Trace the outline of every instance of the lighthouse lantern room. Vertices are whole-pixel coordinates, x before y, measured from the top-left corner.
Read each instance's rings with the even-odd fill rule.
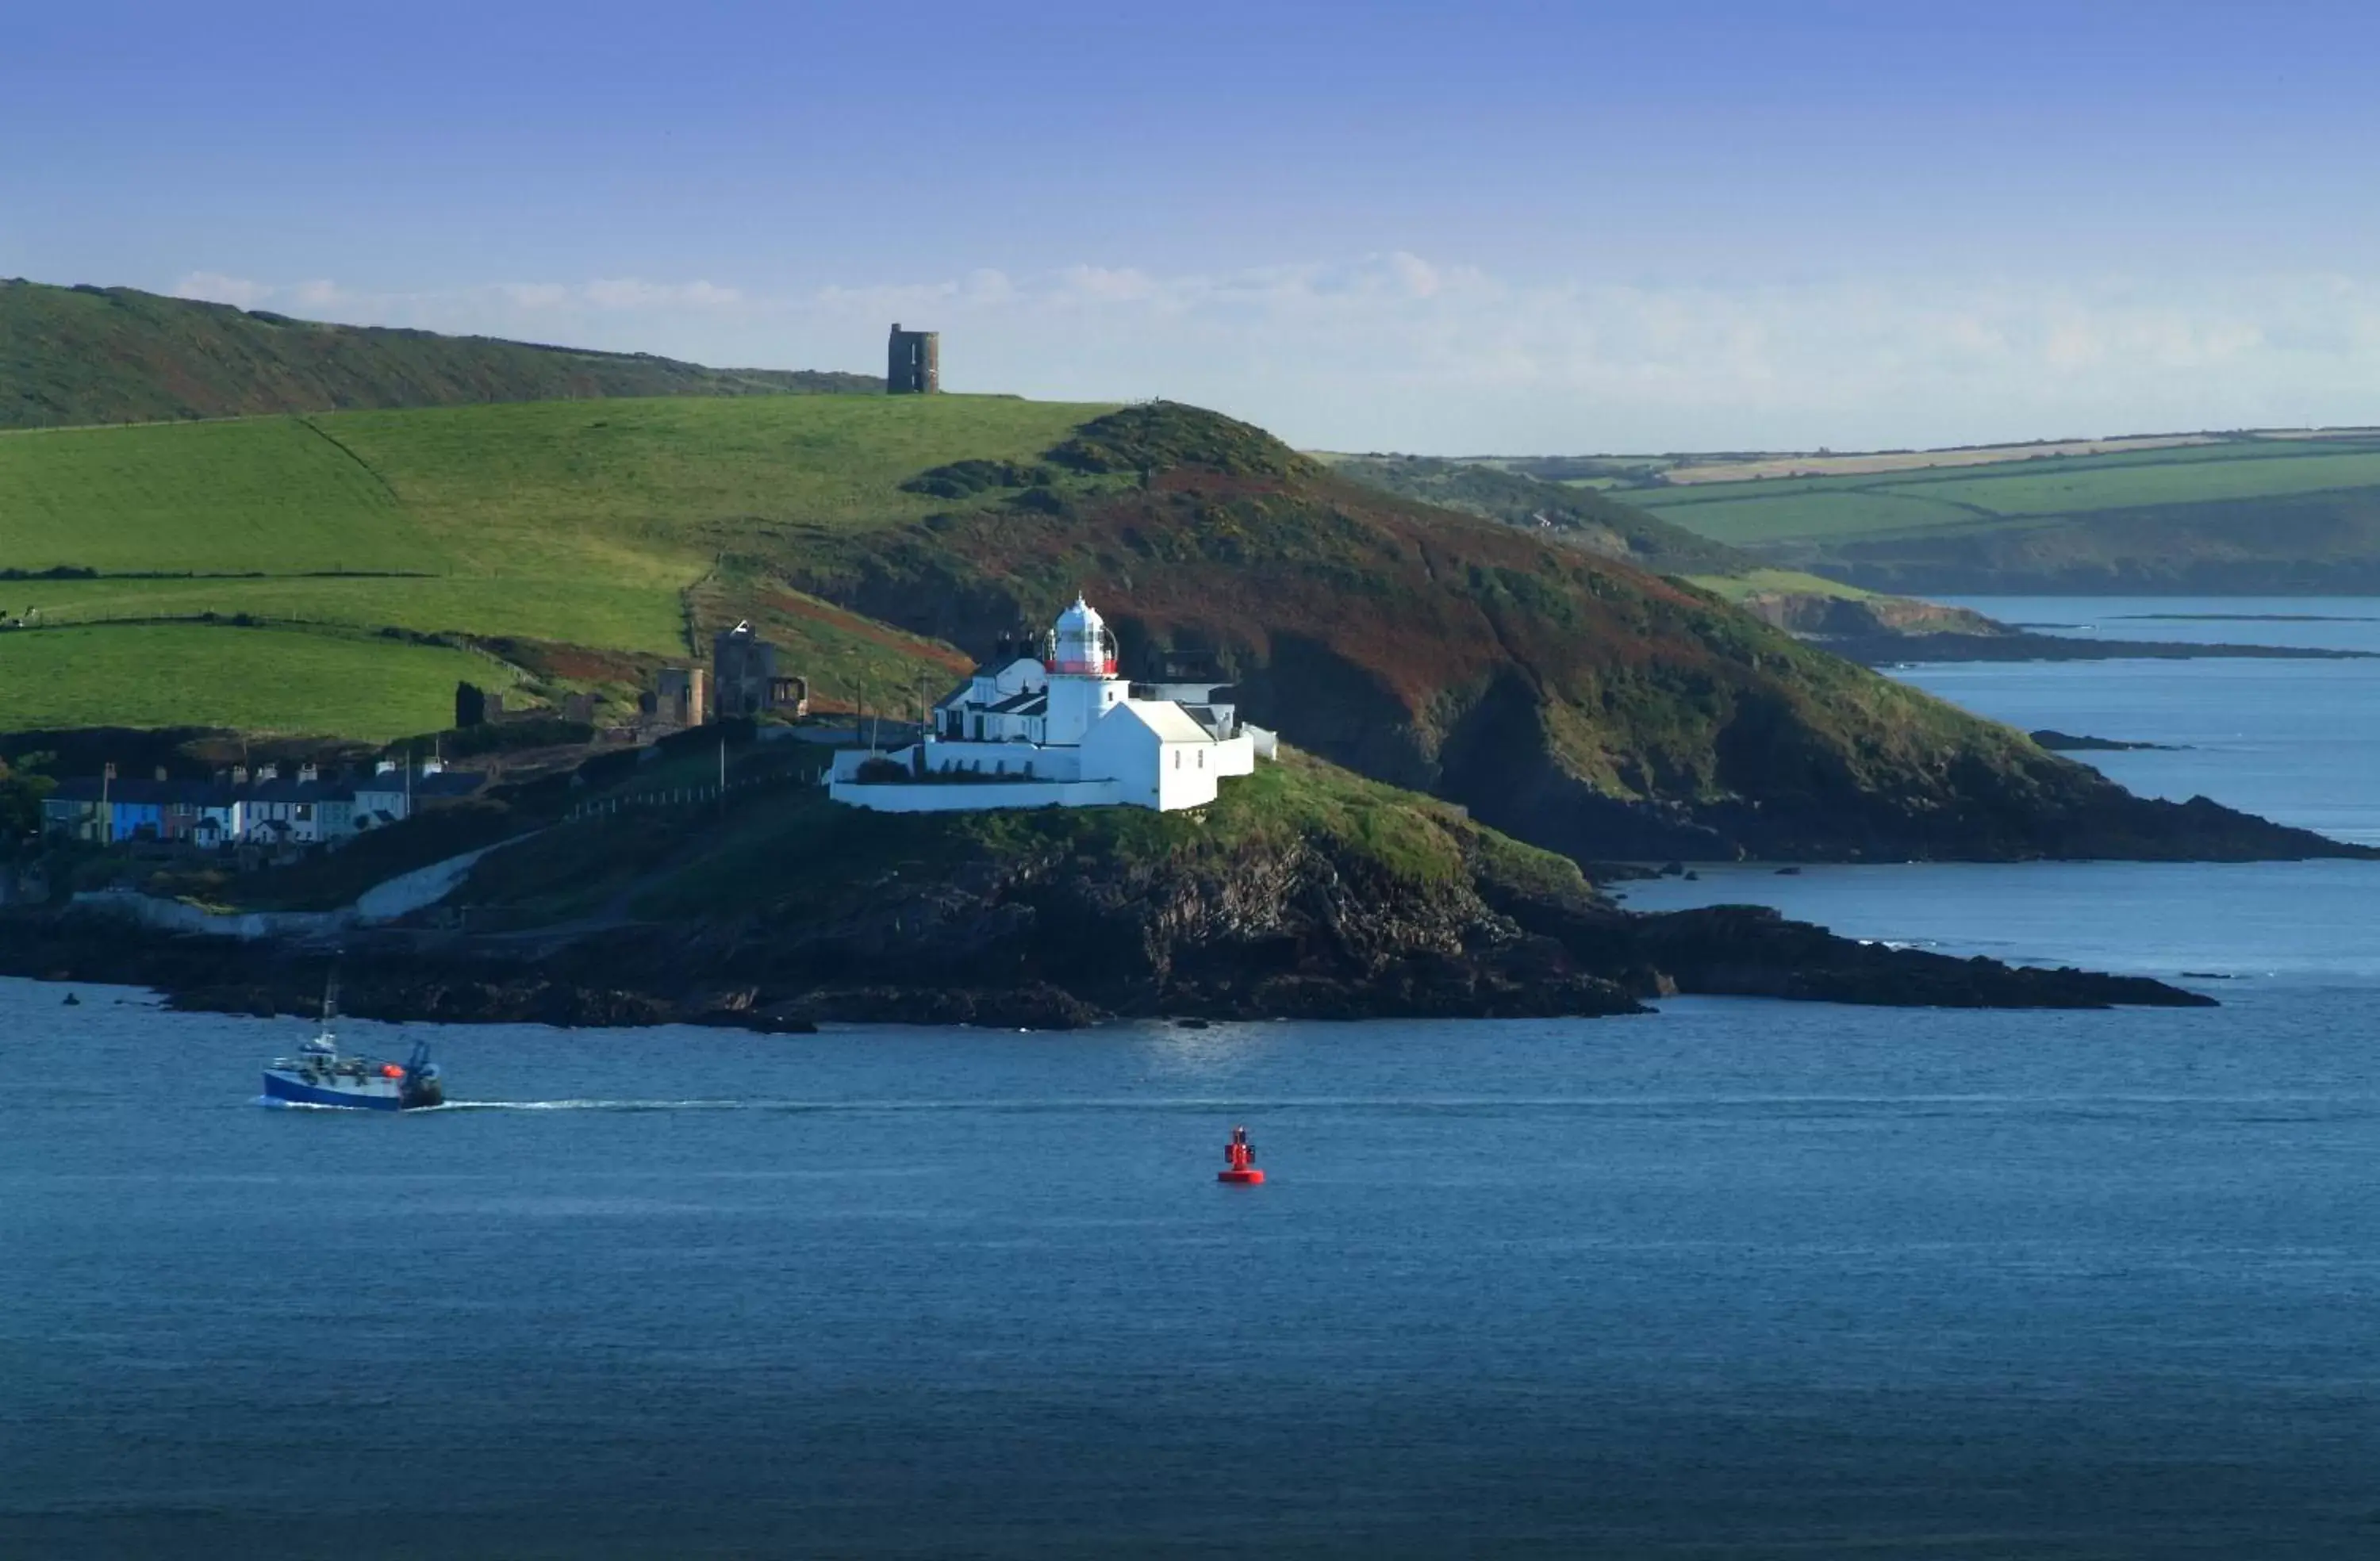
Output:
[[[1042,741],[1051,744],[1081,744],[1094,726],[1129,696],[1129,684],[1116,675],[1115,640],[1099,613],[1079,596],[1059,618],[1047,639],[1047,718]]]

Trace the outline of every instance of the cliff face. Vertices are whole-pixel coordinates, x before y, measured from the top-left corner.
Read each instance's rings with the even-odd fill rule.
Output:
[[[1152,646],[1212,649],[1238,680],[1247,716],[1366,775],[1463,803],[1485,822],[1584,861],[1664,855],[1798,858],[2277,857],[2350,853],[2354,848],[2215,808],[2147,803],[2026,740],[1817,649],[1682,584],[1489,520],[1433,508],[1337,478],[1252,429],[1209,414],[1158,405],[1098,418],[1036,468],[971,492],[961,508],[860,536],[820,530],[777,566],[799,587],[920,634],[982,647],[1014,623],[1044,622],[1080,587],[1119,629],[1128,667]]]

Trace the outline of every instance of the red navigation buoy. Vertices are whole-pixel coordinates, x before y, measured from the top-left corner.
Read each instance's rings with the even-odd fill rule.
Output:
[[[1227,1168],[1217,1174],[1219,1182],[1235,1185],[1256,1185],[1265,1182],[1265,1172],[1254,1165],[1254,1154],[1245,1126],[1235,1126],[1226,1148]]]

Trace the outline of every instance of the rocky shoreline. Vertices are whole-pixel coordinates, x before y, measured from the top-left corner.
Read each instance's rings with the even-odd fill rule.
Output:
[[[1647,1000],[1673,995],[1722,995],[1900,1006],[2068,1009],[2213,1006],[2212,998],[2147,978],[2022,967],[1850,939],[1750,905],[1639,915],[1590,898],[1447,895],[1436,907],[1342,884],[1335,902],[1309,878],[1290,900],[1306,902],[1284,918],[1264,914],[1237,927],[1196,925],[1212,896],[1163,894],[1121,917],[1124,936],[1079,918],[1086,883],[943,903],[938,914],[909,914],[789,937],[755,923],[637,926],[534,948],[513,939],[395,931],[358,935],[342,946],[152,934],[89,915],[9,916],[0,926],[0,974],[153,987],[178,1009],[265,1015],[310,1012],[334,963],[346,1011],[371,1020],[454,1023],[533,1023],[590,1028],[692,1023],[783,1033],[834,1021],[1066,1030],[1125,1017],[1210,1020],[1596,1017],[1645,1012]]]
[[[2019,631],[2006,634],[1926,633],[1876,634],[1819,638],[1816,643],[1847,659],[1876,669],[1917,663],[2073,661],[2081,660],[2231,659],[2333,660],[2372,659],[2372,652],[2345,649],[2203,642],[2117,640]]]

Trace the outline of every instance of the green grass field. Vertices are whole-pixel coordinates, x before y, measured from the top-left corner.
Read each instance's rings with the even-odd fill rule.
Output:
[[[0,580],[0,617],[87,626],[76,635],[26,639],[86,647],[75,658],[19,648],[10,654],[46,681],[40,720],[126,722],[213,720],[132,686],[142,657],[110,647],[171,645],[228,678],[252,679],[252,663],[223,660],[225,641],[134,629],[121,620],[248,615],[283,631],[327,624],[332,634],[278,633],[280,674],[209,704],[243,726],[368,737],[441,725],[455,680],[488,664],[464,655],[460,671],[417,677],[419,648],[346,634],[379,628],[524,638],[654,656],[685,657],[686,621],[760,613],[791,672],[811,676],[822,694],[873,684],[880,691],[946,675],[947,652],[770,598],[745,606],[719,584],[739,547],[783,552],[804,534],[909,523],[948,503],[899,487],[928,467],[963,459],[1030,460],[1107,407],[998,398],[813,395],[514,404],[0,434],[0,570],[96,569],[100,578]],[[34,696],[11,672],[0,725],[30,725]],[[387,657],[387,701],[345,689]],[[335,676],[304,675],[316,659]]]
[[[0,632],[0,731],[111,724],[142,726],[205,725],[345,736],[374,741],[442,729],[452,721],[455,684],[462,680],[502,686],[507,680],[485,659],[464,651],[356,637],[192,624],[154,624]]]
[[[846,528],[916,520],[948,502],[900,491],[899,483],[931,466],[960,459],[1029,459],[1108,407],[985,397],[820,397],[732,400],[683,399],[524,405],[344,415],[317,420],[391,487],[433,546],[467,570],[504,576],[588,579],[681,589],[708,569],[721,549],[752,535],[783,535],[798,527]]]
[[[1998,466],[1900,473],[1688,485],[1631,492],[1629,501],[1714,539],[1742,545],[1798,541],[1823,542],[2041,521],[2111,511],[2153,509],[2380,488],[2380,443],[2361,440],[2233,441],[2204,445],[2048,458]]]
[[[448,573],[453,562],[411,519],[382,481],[300,418],[263,419],[0,435],[0,567],[35,571],[63,566],[103,571],[264,571],[284,575],[340,569]]]
[[[1848,490],[1838,491],[1803,491],[1773,498],[1764,496],[1662,508],[1656,512],[1663,518],[1712,539],[1738,546],[1788,538],[1832,538],[2004,523],[2004,519],[1899,490]]]
[[[459,632],[476,635],[513,635],[662,655],[683,655],[685,648],[678,604],[667,591],[600,583],[452,576],[426,578],[351,577],[148,578],[0,581],[0,613],[13,619],[34,608],[42,624],[88,624],[144,619],[247,615],[282,627],[323,624],[367,629],[392,626],[427,633]]]

